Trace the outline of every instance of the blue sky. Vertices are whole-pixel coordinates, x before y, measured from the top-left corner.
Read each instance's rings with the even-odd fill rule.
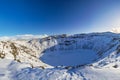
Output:
[[[0,36],[4,36],[6,35],[8,36],[22,34],[51,34],[60,34],[64,33],[71,34],[87,32],[101,32],[108,31],[115,27],[120,27],[120,0],[0,0]]]

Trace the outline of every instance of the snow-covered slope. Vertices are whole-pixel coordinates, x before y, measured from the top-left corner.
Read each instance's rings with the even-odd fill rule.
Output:
[[[109,56],[113,53],[120,53],[118,52],[119,48],[119,34],[109,33],[111,32],[107,32],[105,33],[98,33],[84,34],[68,35],[62,34],[64,35],[58,35],[50,36],[45,38],[39,39],[34,39],[27,42],[28,46],[32,48],[37,52],[35,53],[40,53],[37,56],[45,63],[46,63],[52,66],[75,66],[86,65],[86,64],[90,65],[94,63],[95,62],[100,62],[99,61],[103,62],[100,60],[107,58],[107,56]]]
[[[25,39],[21,38],[17,39],[10,39],[0,40],[0,65],[1,65],[0,69],[2,73],[0,75],[0,80],[119,80],[120,78],[119,76],[120,72],[120,34],[117,34],[109,32],[104,32],[106,33],[96,33],[82,34],[68,35],[64,34],[60,35],[47,36],[42,38],[33,38]],[[5,61],[5,65],[3,67],[2,65]]]

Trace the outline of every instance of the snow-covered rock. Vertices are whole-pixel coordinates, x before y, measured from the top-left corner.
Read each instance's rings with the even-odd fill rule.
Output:
[[[109,32],[105,32],[103,33],[96,33],[82,34],[68,35],[64,34],[60,35],[47,36],[42,38],[32,37],[26,39],[22,38],[12,39],[0,40],[0,66],[1,64],[0,71],[2,72],[0,75],[0,79],[3,80],[119,80],[120,78],[119,76],[120,72],[120,34],[113,33]]]

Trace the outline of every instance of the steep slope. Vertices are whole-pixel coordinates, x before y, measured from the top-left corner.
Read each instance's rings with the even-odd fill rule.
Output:
[[[43,68],[52,66],[56,67],[57,66],[74,66],[89,65],[97,61],[99,62],[99,63],[96,64],[100,64],[100,61],[105,63],[104,59],[103,61],[101,61],[103,58],[111,58],[110,56],[112,52],[116,53],[113,55],[117,56],[120,51],[119,48],[119,34],[109,33],[111,32],[107,32],[105,33],[98,33],[84,34],[66,35],[67,34],[60,35],[56,35],[43,38],[31,39],[23,40],[25,39],[9,40],[4,40],[0,41],[0,57],[3,58],[9,59],[13,59],[19,62],[22,62],[31,64],[32,67],[41,67]],[[106,60],[107,61],[108,59]]]
[[[37,53],[33,50],[30,48],[25,46],[18,43],[15,42],[17,41],[0,41],[0,58],[3,58],[15,60],[18,62],[28,63],[32,66],[31,67],[37,66],[40,67],[44,67],[42,66],[46,67],[48,65],[44,63],[39,60],[40,59],[36,57],[36,55]]]
[[[104,58],[108,56],[113,52],[119,50],[119,34],[109,33],[111,32],[107,32],[105,33],[98,33],[84,34],[68,35],[64,35],[66,34],[60,35],[50,36],[45,38],[39,39],[34,39],[27,42],[28,46],[32,48],[37,52],[35,53],[40,53],[36,56],[40,57],[40,61],[41,60],[45,63],[54,66],[77,66],[89,64],[89,65]]]
[[[120,34],[110,33],[111,32],[107,32],[103,33],[95,33],[85,34],[65,35],[67,34],[50,36],[42,38],[23,39],[11,40],[1,40],[0,43],[0,65],[1,65],[5,62],[6,64],[0,67],[0,71],[2,72],[0,75],[0,79],[3,80],[119,80],[120,78],[119,76],[120,72]]]

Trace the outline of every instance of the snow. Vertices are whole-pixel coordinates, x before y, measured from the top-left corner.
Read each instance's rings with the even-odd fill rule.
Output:
[[[30,66],[29,64],[22,64],[12,61],[14,60],[8,59],[0,59],[0,80],[11,80],[10,76],[11,77],[10,73],[11,75],[11,71],[16,71],[23,68],[27,67],[31,67]]]
[[[72,70],[60,69],[47,69],[43,70],[36,68],[25,68],[20,71],[17,71],[16,74],[15,73],[12,77],[13,80],[119,80],[120,78],[119,73],[120,75],[120,69],[100,69],[85,67],[87,68],[77,69]]]
[[[0,56],[5,55],[2,60],[1,58],[0,61],[0,80],[120,80],[120,75],[119,77],[120,71],[120,34],[110,33],[111,32],[107,32],[103,33],[93,33],[85,34],[65,35],[60,35],[50,36],[42,38],[35,37],[30,35],[25,35],[26,39],[22,36],[21,35],[22,38],[13,39],[9,40],[9,39],[0,41]],[[15,49],[12,49],[11,44],[12,42],[16,48],[16,50],[18,54],[15,55],[11,52]],[[32,36],[29,38],[27,37]],[[16,60],[15,58],[16,55]]]
[[[88,64],[94,61],[97,57],[96,53],[94,51],[87,49],[79,49],[81,50],[76,50],[62,51],[51,52],[45,53],[40,57],[40,60],[44,61],[43,62],[53,66],[60,66],[61,65],[66,66],[70,66],[83,65]]]

